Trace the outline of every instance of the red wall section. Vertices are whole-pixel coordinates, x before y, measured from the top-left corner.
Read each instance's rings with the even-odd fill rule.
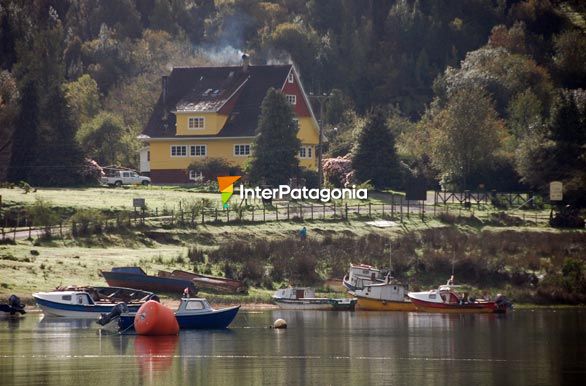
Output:
[[[286,80],[282,90],[283,94],[296,95],[296,105],[294,106],[294,110],[297,116],[303,117],[307,117],[311,116],[310,111],[306,103],[304,98],[300,87],[298,83],[299,81],[297,77],[298,76],[294,76],[294,82],[290,83]]]
[[[157,184],[162,184],[185,183],[193,183],[189,180],[188,175],[186,170],[176,169],[151,169],[150,175],[152,183]]]

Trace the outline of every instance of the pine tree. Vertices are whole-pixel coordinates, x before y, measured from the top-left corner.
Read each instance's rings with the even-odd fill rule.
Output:
[[[290,178],[296,174],[299,168],[299,164],[297,156],[300,148],[300,141],[297,137],[297,127],[293,121],[293,112],[284,95],[270,87],[262,103],[260,116],[253,146],[253,153],[249,177],[253,182],[275,185],[288,183]]]
[[[28,181],[36,156],[39,131],[39,95],[34,81],[28,80],[23,87],[20,102],[20,109],[18,114],[12,139],[12,148],[10,164],[8,175],[8,180],[12,182]]]
[[[390,129],[386,123],[386,118],[384,112],[380,109],[376,109],[367,116],[367,122],[363,129],[359,133],[357,142],[352,152],[352,166],[355,172],[356,179],[360,182],[370,181],[377,189],[381,189],[391,187],[397,187],[400,183],[400,171],[399,160],[395,150],[395,139]]]

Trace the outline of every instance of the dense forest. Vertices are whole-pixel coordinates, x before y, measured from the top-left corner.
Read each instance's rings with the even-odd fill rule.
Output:
[[[374,121],[383,126],[382,138],[391,145],[392,167],[401,171],[402,179],[393,172],[387,186],[399,188],[406,177],[424,177],[429,186],[456,189],[543,190],[551,180],[564,180],[568,197],[577,202],[586,198],[586,5],[583,1],[522,0],[278,0],[261,2],[250,0],[0,0],[0,178],[15,182],[24,180],[36,185],[79,184],[92,180],[96,164],[137,165],[138,136],[160,91],[160,77],[176,66],[238,64],[242,51],[250,55],[252,64],[293,62],[299,69],[306,91],[325,96],[322,122],[328,142],[328,156],[345,160],[348,154],[377,152],[380,142],[370,140],[373,150],[358,142],[363,131],[381,132],[368,126]],[[358,157],[352,163],[355,170],[362,170]]]

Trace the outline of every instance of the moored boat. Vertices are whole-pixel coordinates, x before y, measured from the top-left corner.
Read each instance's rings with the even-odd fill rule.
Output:
[[[113,287],[91,287],[72,287],[58,288],[54,291],[33,293],[33,297],[36,303],[45,315],[63,317],[86,318],[95,318],[99,317],[101,313],[110,313],[117,303],[123,302],[128,304],[129,310],[137,311],[142,304],[149,300],[158,299],[156,295],[150,292],[143,291],[129,288]]]
[[[437,313],[504,313],[511,307],[511,303],[504,297],[500,295],[494,300],[477,299],[468,297],[466,293],[460,295],[455,291],[458,286],[450,285],[442,285],[437,289],[433,289],[428,291],[416,292],[409,292],[408,296],[416,307],[418,311]]]
[[[358,289],[361,289],[368,285],[384,283],[385,279],[385,272],[372,266],[365,264],[350,264],[350,269],[347,275],[343,279],[343,285],[346,287],[348,291],[353,292]]]
[[[201,329],[223,329],[229,326],[236,316],[241,306],[236,306],[219,309],[215,309],[210,306],[206,299],[200,298],[182,298],[175,315],[180,330]],[[135,322],[135,317],[136,313],[122,313],[117,320],[119,331],[124,332],[132,330]]]
[[[247,293],[247,286],[241,281],[233,279],[211,276],[205,275],[179,270],[175,270],[171,272],[159,271],[158,276],[161,277],[166,277],[184,279],[192,281],[199,289],[223,293]]]
[[[187,288],[191,294],[197,294],[197,288],[194,283],[190,280],[179,278],[147,275],[140,267],[113,267],[111,271],[100,271],[108,285],[115,287],[128,287],[149,291],[175,293],[182,293]]]
[[[277,290],[273,296],[273,300],[281,309],[310,310],[325,310],[348,311],[354,311],[356,303],[356,298],[319,298],[315,297],[315,292],[312,288],[304,287],[291,287]]]
[[[16,295],[11,295],[9,298],[7,303],[0,303],[0,317],[4,317],[8,316],[9,317],[18,316],[26,314],[26,311],[24,310],[25,306]]]
[[[406,297],[405,287],[402,283],[390,277],[387,282],[368,285],[361,289],[355,289],[354,294],[358,300],[357,302],[359,310],[378,311],[416,311],[415,305]]]

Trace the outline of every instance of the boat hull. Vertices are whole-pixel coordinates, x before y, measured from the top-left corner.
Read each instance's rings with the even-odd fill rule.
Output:
[[[45,315],[50,316],[65,317],[85,319],[96,319],[103,313],[110,313],[116,304],[108,305],[81,305],[65,304],[35,297],[34,297],[37,305]],[[134,312],[138,311],[140,305],[128,305],[129,311]]]
[[[111,272],[101,271],[102,275],[110,287],[123,287],[134,288],[149,291],[157,292],[182,293],[185,288],[189,288],[191,293],[193,294],[197,292],[195,285],[190,280],[143,275],[124,272]]]
[[[416,311],[416,307],[412,302],[406,301],[385,301],[378,299],[374,299],[357,296],[358,300],[357,304],[359,310],[372,311],[401,311],[405,312]]]
[[[203,329],[225,329],[230,325],[236,316],[241,306],[236,306],[217,310],[207,313],[188,315],[175,314],[180,330]],[[118,321],[119,331],[124,332],[133,330],[135,314],[131,313],[121,315]]]
[[[303,299],[280,299],[274,298],[275,303],[282,309],[291,310],[314,310],[337,311],[352,311],[355,309],[356,299],[331,299],[327,298]]]
[[[432,313],[453,313],[457,314],[478,313],[502,313],[506,312],[506,308],[500,308],[493,302],[458,304],[440,304],[423,301],[411,298],[411,299],[418,311]]]

